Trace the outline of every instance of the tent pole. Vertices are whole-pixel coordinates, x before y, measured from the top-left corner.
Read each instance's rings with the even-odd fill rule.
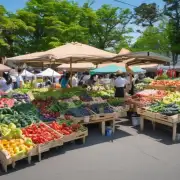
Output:
[[[70,85],[72,88],[72,56],[70,59]]]

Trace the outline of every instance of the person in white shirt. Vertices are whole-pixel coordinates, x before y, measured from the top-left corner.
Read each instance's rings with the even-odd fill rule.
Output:
[[[22,70],[20,69],[18,69],[18,75],[16,79],[17,81],[17,88],[22,88],[24,84],[24,81],[22,76],[21,75]]]
[[[13,85],[11,75],[10,77],[9,73],[4,72],[3,75],[3,76],[0,80],[0,90],[4,92],[9,92],[13,89]]]
[[[78,85],[78,79],[75,73],[72,78],[72,87],[77,87]]]
[[[16,70],[14,69],[16,68],[12,68],[10,71],[10,75],[12,79],[13,87],[13,89],[16,89],[17,87],[17,78],[18,74]]]
[[[122,76],[123,73],[120,71],[119,71],[116,73],[117,77],[114,82],[115,90],[115,97],[122,97],[122,99],[125,95],[124,88],[125,88],[128,83],[129,85],[129,82],[124,78]]]
[[[83,78],[82,79],[83,84],[86,84],[90,78],[91,77],[87,71],[86,73],[83,74],[85,74]]]

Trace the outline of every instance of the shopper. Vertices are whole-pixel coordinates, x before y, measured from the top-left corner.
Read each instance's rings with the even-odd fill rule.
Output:
[[[12,69],[10,71],[10,75],[12,79],[13,87],[13,89],[17,89],[17,78],[18,74],[14,67],[12,67]]]
[[[0,80],[0,90],[6,92],[8,92],[12,90],[13,88],[13,84],[12,79],[9,73],[7,72],[3,72],[3,76]]]
[[[77,87],[78,85],[78,79],[76,75],[77,74],[73,74],[72,79],[72,87]]]
[[[124,90],[127,84],[128,86],[129,83],[126,79],[122,77],[123,75],[124,74],[120,71],[119,70],[116,74],[116,78],[117,77],[114,82],[115,90],[115,97],[125,97],[125,93]]]
[[[24,81],[22,75],[21,77],[22,70],[20,69],[18,69],[18,76],[16,78],[17,84],[17,88],[22,88],[24,84]]]
[[[115,75],[113,74],[111,74],[109,78],[110,80],[110,88],[114,88]]]
[[[52,84],[51,78],[50,77],[46,77],[45,80],[45,86],[51,86]]]
[[[62,77],[61,84],[61,88],[68,88],[69,84],[69,82],[70,74],[68,73],[67,72],[63,78]]]
[[[87,84],[87,83],[91,76],[90,76],[89,72],[85,72],[83,78],[82,77],[82,82],[83,84]]]

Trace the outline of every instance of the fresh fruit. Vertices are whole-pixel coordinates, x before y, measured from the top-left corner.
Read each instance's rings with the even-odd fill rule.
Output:
[[[23,134],[24,136],[32,139],[33,143],[38,144],[43,144],[50,141],[55,140],[60,138],[60,136],[50,128],[46,125],[44,123],[40,123],[38,124],[34,124],[23,129],[22,128]]]
[[[13,139],[9,140],[4,139],[0,140],[0,150],[3,150],[7,152],[10,157],[16,157],[14,156],[24,155],[28,153],[34,146],[34,144],[33,143],[29,141],[29,144],[27,144],[26,140],[20,139]]]
[[[10,125],[2,124],[0,124],[0,130],[2,137],[6,139],[9,139],[14,138],[12,139],[20,138],[22,137],[22,133],[21,129],[17,128],[16,129],[16,125],[12,123],[8,124]]]
[[[10,108],[14,106],[14,99],[4,98],[0,98],[0,108],[9,107]]]

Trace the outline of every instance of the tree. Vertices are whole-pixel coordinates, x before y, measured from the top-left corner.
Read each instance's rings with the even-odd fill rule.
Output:
[[[180,54],[180,1],[178,0],[162,0],[166,3],[165,6],[165,15],[168,16],[169,20],[168,35],[169,35],[170,45],[172,46],[170,46],[172,53],[173,58],[173,62],[174,66],[176,64],[178,59],[178,55]]]
[[[117,43],[119,43],[121,37],[125,34],[131,32],[131,29],[127,27],[132,17],[132,14],[129,9],[127,9],[123,10],[117,7],[113,7],[109,5],[103,5],[101,8],[96,11],[96,22],[92,24],[89,27],[89,31],[90,35],[89,44],[90,44],[98,48],[103,49],[110,48],[114,47]]]
[[[121,37],[120,41],[115,47],[116,54],[117,53],[119,53],[122,48],[125,48],[130,50],[131,48],[132,41],[133,37],[131,36],[125,35]]]
[[[156,3],[146,4],[147,3],[142,3],[140,6],[134,9],[135,12],[134,17],[135,18],[135,22],[137,25],[141,25],[145,27],[148,26],[153,26],[155,22],[157,22],[159,19],[159,14],[160,16],[159,12],[158,7]]]
[[[86,27],[82,27],[79,23],[81,16],[82,11],[80,7],[75,3],[66,1],[48,0],[30,0],[27,4],[26,8],[17,12],[20,18],[26,21],[26,19],[31,19],[30,25],[36,30],[30,34],[26,39],[28,40],[28,44],[27,48],[30,52],[47,50],[71,41],[87,42],[87,34],[88,30]]]
[[[169,56],[170,54],[170,50],[169,48],[170,44],[168,36],[168,32],[167,28],[168,24],[160,23],[161,24],[157,27],[150,27],[152,26],[147,27],[145,31],[142,34],[137,40],[132,47],[132,50],[135,51],[148,51],[155,52],[167,55]]]
[[[0,6],[0,45],[0,56],[13,56],[17,54],[20,47],[19,46],[19,42],[21,41],[21,37],[27,32],[32,30],[31,28],[26,25],[23,21],[17,18],[16,14],[8,13],[3,6]]]

